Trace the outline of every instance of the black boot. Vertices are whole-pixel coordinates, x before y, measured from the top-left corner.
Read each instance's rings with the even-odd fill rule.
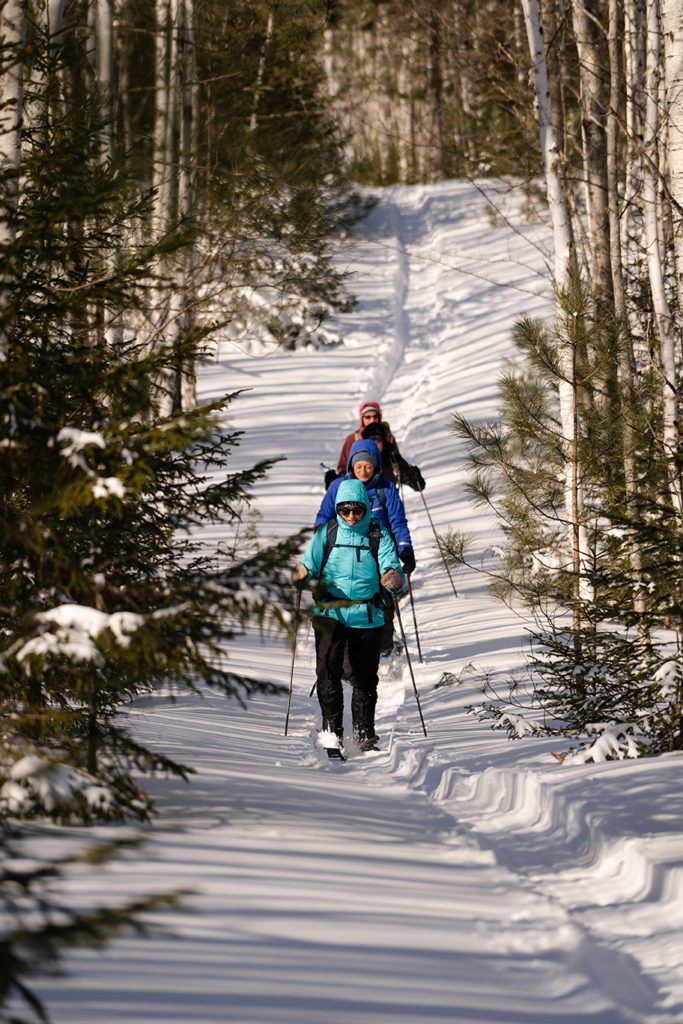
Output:
[[[374,718],[377,696],[376,691],[365,690],[355,686],[352,695],[352,711],[354,731],[354,736],[359,747],[363,750],[379,749],[378,744],[378,738],[375,733]]]
[[[329,758],[334,759],[346,760],[346,756],[343,744],[343,728],[327,719],[323,719],[320,737],[320,743],[325,749]]]
[[[334,734],[338,737],[340,741],[343,739],[343,727],[341,722],[323,718],[322,725],[322,732],[329,732]]]
[[[375,734],[373,729],[372,734],[367,734],[362,730],[354,730],[354,737],[359,748],[364,751],[379,750],[379,737]]]

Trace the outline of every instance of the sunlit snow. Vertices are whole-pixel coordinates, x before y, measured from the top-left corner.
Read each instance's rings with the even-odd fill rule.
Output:
[[[420,494],[407,489],[404,499],[418,560],[412,588],[424,662],[418,659],[411,606],[402,602],[402,617],[428,734],[422,734],[412,681],[405,665],[381,682],[377,724],[382,750],[332,762],[314,739],[318,725],[312,631],[306,622],[299,627],[288,735],[283,736],[292,650],[285,639],[260,641],[257,628],[229,647],[233,669],[283,684],[282,696],[254,699],[247,710],[214,694],[145,699],[131,710],[140,738],[199,771],[189,782],[162,779],[151,784],[160,814],[143,848],[99,870],[79,868],[66,881],[69,898],[80,907],[180,887],[195,891],[181,908],[154,916],[164,933],[121,938],[105,951],[70,953],[68,977],[40,985],[56,1024],[573,1024],[679,1024],[683,1017],[683,760],[679,752],[655,759],[562,764],[551,741],[529,735],[513,743],[465,712],[480,701],[483,675],[498,678],[522,664],[525,623],[487,594],[486,580],[469,571],[459,574],[454,598]],[[449,415],[457,410],[473,420],[496,416],[496,379],[513,353],[510,335],[515,316],[548,313],[547,230],[539,225],[497,226],[479,190],[463,181],[390,189],[337,256],[360,303],[328,328],[347,339],[339,348],[282,352],[226,342],[199,377],[201,401],[246,388],[230,409],[228,427],[246,430],[233,464],[245,468],[265,457],[286,456],[255,489],[261,537],[283,536],[312,523],[322,496],[323,465],[333,467],[362,400],[379,400],[405,457],[423,470],[427,508],[438,529],[455,527],[472,536],[475,553],[496,542],[495,523],[467,502],[463,446],[449,433]],[[219,559],[233,533],[217,523],[204,532]],[[450,672],[451,685],[434,686]]]

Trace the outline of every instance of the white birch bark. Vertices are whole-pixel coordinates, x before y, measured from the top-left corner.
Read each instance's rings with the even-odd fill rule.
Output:
[[[554,249],[554,277],[556,290],[559,296],[569,286],[573,244],[570,218],[560,174],[560,156],[553,126],[548,76],[542,27],[536,0],[522,0],[534,78],[539,134],[547,198],[551,220]],[[565,507],[569,528],[573,570],[577,581],[575,596],[590,597],[590,588],[582,582],[578,584],[581,572],[587,563],[588,551],[587,536],[581,517],[583,500],[577,451],[579,422],[577,396],[575,381],[575,346],[570,343],[563,345],[559,354],[561,378],[558,385],[561,424],[566,460],[565,489]]]
[[[0,11],[0,40],[3,50],[3,63],[7,61],[0,78],[0,169],[10,175],[8,186],[8,217],[0,220],[0,251],[14,242],[16,235],[16,227],[12,213],[14,209],[17,192],[17,181],[13,176],[18,173],[21,159],[21,145],[23,114],[24,67],[22,57],[26,28],[26,0],[6,0]],[[0,308],[5,309],[12,280],[11,272],[3,270],[0,276]],[[0,330],[0,354],[7,349],[7,339],[4,330]]]
[[[170,57],[172,28],[171,23],[173,0],[155,0],[154,75],[154,109],[152,175],[153,196],[151,216],[152,241],[157,243],[164,235],[170,222],[172,159],[168,141],[172,138],[170,82],[173,71]],[[149,335],[148,346],[152,351],[162,338],[166,339],[173,312],[170,307],[174,289],[171,287],[157,290],[156,304],[152,314]],[[173,381],[167,371],[157,382],[158,392],[158,414],[163,417],[170,415],[173,404]]]
[[[59,42],[63,26],[63,22],[65,6],[65,0],[47,0],[45,13],[46,15],[46,24],[50,48],[54,51]]]
[[[32,75],[32,85],[35,98],[26,117],[34,128],[40,127],[44,137],[47,133],[51,106],[58,98],[61,81],[56,59],[61,40],[65,4],[65,0],[39,0],[34,13],[48,42],[47,60],[41,69],[34,68]],[[29,14],[32,7],[29,3]]]
[[[152,184],[155,194],[153,205],[153,226],[155,235],[160,235],[164,228],[169,205],[169,178],[171,166],[170,155],[167,151],[169,116],[168,44],[169,22],[169,0],[155,0],[154,89],[153,165],[152,170]]]
[[[443,15],[441,7],[441,0],[430,0],[429,9],[430,56],[429,78],[432,108],[431,113],[432,130],[431,137],[431,181],[443,181],[446,177],[445,151],[443,123],[443,38]]]
[[[624,44],[626,136],[625,145],[624,208],[621,236],[623,248],[627,252],[630,236],[634,233],[642,184],[642,150],[644,115],[644,87],[645,41],[643,0],[624,0]]]
[[[635,458],[635,436],[630,410],[632,402],[634,373],[622,262],[619,214],[619,178],[618,115],[621,91],[621,62],[618,0],[608,0],[608,44],[610,79],[610,95],[606,129],[606,143],[610,253],[615,313],[620,334],[620,341],[618,361],[622,448],[625,500],[628,522],[635,522],[636,515],[635,502],[637,488]],[[635,537],[629,537],[629,558],[633,584],[633,608],[642,616],[646,610],[643,586],[643,555],[641,545]]]
[[[668,183],[672,204],[673,231],[678,309],[682,309],[683,297],[683,5],[680,0],[661,0],[661,26],[663,46],[663,68],[667,118],[666,123],[667,137]]]
[[[196,59],[196,44],[194,24],[194,0],[183,0],[182,21],[182,38],[180,68],[181,109],[178,200],[178,211],[181,218],[189,217],[195,209],[195,181],[193,172],[198,141],[198,93]],[[183,330],[189,329],[192,323],[191,282],[195,264],[196,250],[194,244],[183,252],[177,289],[182,298],[181,319]],[[179,398],[181,409],[194,409],[197,403],[195,366],[184,365],[180,369]]]
[[[537,0],[521,0],[523,9],[532,64],[537,108],[537,118],[548,205],[551,219],[554,253],[554,276],[556,288],[560,291],[568,284],[572,249],[572,235],[568,209],[559,172],[560,156],[553,126],[549,84],[542,28],[538,9]]]
[[[606,114],[603,48],[601,44],[601,28],[597,19],[599,10],[595,0],[574,0],[572,7],[572,18],[579,59],[583,159],[591,257],[591,278],[594,290],[602,301],[611,301],[612,285],[609,249],[609,229],[608,225],[605,122]]]
[[[26,0],[5,0],[0,9],[0,41],[3,51],[3,71],[0,78],[0,167],[4,170],[16,170],[19,166],[21,155],[21,137],[23,117],[24,69],[22,54],[26,29]],[[4,240],[8,225],[0,222],[0,237]]]
[[[667,475],[670,495],[675,510],[683,519],[683,489],[675,458],[678,447],[678,393],[675,360],[675,332],[670,308],[665,289],[665,276],[662,264],[657,207],[658,180],[660,165],[658,134],[660,129],[659,114],[660,63],[661,49],[659,6],[658,0],[647,0],[646,96],[645,101],[643,196],[643,234],[653,306],[654,319],[659,343],[662,396],[662,439],[667,466]]]
[[[104,131],[104,146],[105,154],[110,160],[113,156],[114,145],[113,126],[113,100],[114,78],[113,45],[113,0],[95,0],[95,59],[96,77],[99,89],[100,100],[106,120]]]
[[[257,71],[257,75],[250,119],[250,131],[254,133],[258,124],[258,109],[262,88],[262,84],[265,67],[267,52],[273,39],[274,23],[274,15],[271,8],[268,15],[265,38],[260,53]]]

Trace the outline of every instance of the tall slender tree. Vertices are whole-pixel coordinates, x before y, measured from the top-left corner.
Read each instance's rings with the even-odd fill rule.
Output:
[[[5,246],[9,254],[16,235],[15,207],[17,198],[18,174],[21,157],[21,145],[24,99],[24,60],[23,49],[26,32],[27,0],[7,0],[0,7],[0,40],[2,44],[0,51],[0,171],[4,184],[4,208],[0,212],[0,246]],[[0,309],[5,309],[9,300],[14,274],[15,259],[9,258],[0,272]],[[0,356],[7,346],[7,336],[0,330]]]
[[[663,73],[665,100],[667,140],[667,182],[672,205],[673,233],[675,255],[676,289],[680,310],[683,297],[683,7],[675,0],[661,0],[661,16],[663,51]],[[683,322],[679,317],[679,331]]]
[[[661,103],[661,32],[659,0],[647,0],[646,100],[645,104],[643,194],[643,230],[656,336],[659,347],[659,372],[661,383],[662,421],[662,443],[666,459],[669,494],[675,510],[683,522],[683,491],[679,455],[679,404],[675,349],[675,328],[665,284],[665,270],[663,264],[663,244],[658,213],[658,196],[661,177],[663,172],[660,131],[662,127],[659,115]]]

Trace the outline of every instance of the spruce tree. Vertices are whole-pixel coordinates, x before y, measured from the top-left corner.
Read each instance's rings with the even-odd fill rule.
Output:
[[[516,737],[530,730],[573,738],[585,756],[627,756],[681,747],[681,671],[675,632],[683,622],[680,582],[682,552],[676,513],[668,496],[666,463],[671,454],[659,450],[655,379],[642,367],[636,393],[620,405],[605,391],[603,367],[624,340],[614,321],[575,274],[571,287],[559,298],[562,314],[554,328],[527,318],[518,321],[514,333],[521,361],[500,379],[500,418],[479,425],[455,415],[453,431],[466,442],[472,473],[469,490],[476,502],[495,511],[505,540],[487,566],[495,593],[529,614],[528,686],[516,678],[495,695],[489,684],[480,712]],[[576,450],[577,470],[583,497],[581,514],[588,545],[576,561],[567,540],[566,461],[572,456],[564,442],[557,392],[567,361],[559,355],[562,348],[572,350],[573,382],[579,425]],[[628,502],[623,459],[624,424],[628,419],[629,435],[639,440],[632,452],[638,491]],[[446,543],[453,561],[467,561],[466,540],[453,533]],[[636,572],[630,555],[635,541],[643,557]]]
[[[0,756],[0,798],[4,811],[18,816],[49,813],[64,819],[148,815],[151,805],[137,776],[159,770],[186,774],[189,769],[137,742],[121,712],[136,695],[162,683],[196,688],[206,683],[241,699],[258,690],[273,691],[272,684],[242,677],[230,669],[227,642],[251,619],[283,626],[288,614],[290,588],[281,570],[301,544],[296,537],[217,567],[214,552],[201,541],[201,526],[210,522],[236,520],[251,484],[267,473],[268,461],[245,472],[229,473],[229,456],[240,435],[223,428],[223,412],[234,395],[189,412],[158,416],[178,358],[194,361],[202,355],[204,337],[195,329],[149,350],[132,326],[150,314],[159,285],[159,254],[169,258],[186,240],[183,235],[167,236],[154,246],[143,246],[137,224],[147,216],[149,197],[139,196],[121,168],[98,161],[100,121],[94,105],[54,120],[22,160],[19,198],[1,211],[16,227],[0,256],[16,284],[0,316],[7,348],[0,366],[0,700],[4,732]],[[105,345],[102,324],[114,320],[125,326]]]

